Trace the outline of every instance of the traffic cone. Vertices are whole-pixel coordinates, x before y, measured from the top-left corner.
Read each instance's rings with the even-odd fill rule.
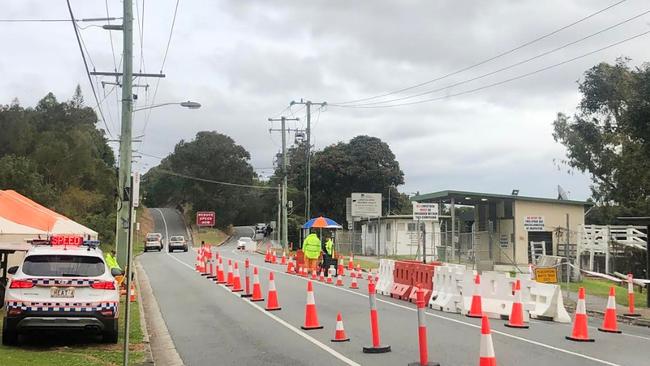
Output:
[[[270,251],[268,247],[267,247],[264,261],[268,263],[269,261],[270,263]]]
[[[356,271],[358,276],[362,276],[362,272],[360,264],[357,264]],[[357,277],[360,279],[363,277]]]
[[[352,276],[352,275],[354,272],[355,271],[351,272],[351,283],[349,287],[351,289],[358,289],[358,285],[356,276]]]
[[[331,277],[329,272],[328,275],[326,278],[326,283],[331,284],[333,284],[333,280],[332,275]]]
[[[294,268],[294,264],[292,260],[289,260],[288,264],[287,265],[286,273],[290,274],[294,274],[295,272]]]
[[[276,287],[275,288],[274,276],[274,272],[269,272],[269,285],[267,305],[266,304],[265,310],[270,311],[282,310],[280,306],[279,306]]]
[[[496,360],[490,328],[488,318],[484,315],[482,318],[481,334],[480,349],[480,357],[479,366],[497,366]]]
[[[524,324],[524,311],[523,306],[521,300],[521,296],[520,281],[521,280],[517,279],[514,287],[515,295],[515,300],[513,303],[510,316],[509,318],[509,322],[504,324],[506,327],[517,328],[529,328],[529,325]]]
[[[136,291],[135,284],[133,283],[131,283],[129,294],[129,301],[131,302],[135,302],[136,300]]]
[[[624,316],[633,317],[638,317],[642,315],[640,314],[635,312],[635,300],[634,295],[635,297],[633,286],[633,275],[634,274],[630,273],[627,275],[628,289],[628,313],[625,313]]]
[[[337,315],[337,319],[334,338],[330,340],[333,342],[341,342],[350,341],[349,337],[346,335],[343,324],[341,313],[339,312]]]
[[[335,284],[337,286],[343,286],[343,283],[341,275],[338,275],[337,278],[337,280]]]
[[[318,322],[317,312],[313,290],[313,285],[311,281],[308,281],[307,288],[307,300],[305,312],[305,323],[301,328],[305,330],[320,329],[324,328]]]
[[[351,252],[350,257],[348,263],[348,269],[349,271],[353,271],[354,267],[353,259],[353,255]]]
[[[276,264],[277,261],[276,256],[276,255],[275,251],[272,251],[271,260],[271,264]]]
[[[345,274],[344,267],[342,263],[340,263],[338,264],[337,275],[344,276],[345,276]]]
[[[355,278],[357,277],[357,273],[355,269],[353,267],[350,271],[350,276],[351,278]]]
[[[196,272],[200,272],[200,256],[198,253],[195,259],[195,270]]]
[[[216,283],[219,284],[224,284],[226,283],[223,266],[223,262],[221,256],[218,261],[217,276]]]
[[[308,277],[308,269],[306,267],[302,267],[301,277],[306,277],[304,278]]]
[[[362,349],[363,353],[384,353],[391,352],[391,345],[381,345],[380,338],[379,326],[378,321],[378,315],[376,305],[376,289],[374,283],[370,282],[368,285],[368,294],[370,309],[370,317],[372,340],[372,346],[364,347]]]
[[[621,333],[617,326],[616,304],[615,299],[615,287],[611,286],[610,289],[609,295],[604,318],[602,326],[598,328],[599,331],[611,333]]]
[[[287,259],[285,251],[283,251],[283,254],[281,260],[281,265],[286,265],[287,263]]]
[[[481,298],[479,284],[480,286],[480,275],[477,274],[475,278],[475,285],[474,292],[472,298],[470,310],[468,314],[465,315],[468,317],[477,318],[481,318],[483,315]]]
[[[325,277],[324,272],[321,268],[319,279],[320,282],[324,282],[325,281]]]
[[[232,260],[229,259],[228,262],[228,268],[226,286],[228,287],[232,287],[234,283],[234,280],[232,266]]]
[[[241,282],[239,269],[238,266],[238,262],[234,262],[234,272],[233,285],[231,289],[232,292],[242,292],[243,290]]]
[[[313,280],[317,280],[318,277],[317,272],[315,269],[313,270],[312,271],[311,279]]]
[[[588,333],[588,327],[587,325],[588,321],[586,312],[585,297],[585,291],[584,287],[580,287],[578,294],[578,303],[577,303],[573,329],[571,336],[566,336],[566,339],[574,341],[583,342],[594,342],[594,339],[589,338]]]
[[[253,302],[256,302],[263,301],[262,293],[260,284],[259,279],[258,268],[254,266],[253,275],[253,293],[251,298],[249,299]]]

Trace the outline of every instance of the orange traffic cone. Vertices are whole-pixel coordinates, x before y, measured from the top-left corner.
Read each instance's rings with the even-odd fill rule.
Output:
[[[258,268],[254,266],[253,275],[253,290],[252,297],[249,299],[253,302],[256,302],[263,301],[262,293],[260,284],[259,279]]]
[[[337,280],[335,284],[337,286],[343,286],[343,283],[341,275],[338,275],[337,278]]]
[[[265,310],[270,311],[281,310],[281,307],[279,306],[276,287],[275,288],[274,276],[274,272],[269,272],[269,285],[268,296],[267,304]]]
[[[481,333],[480,350],[480,359],[479,366],[497,366],[496,360],[490,328],[489,323],[487,316],[483,316],[482,319]]]
[[[578,303],[577,303],[573,329],[571,336],[566,336],[566,339],[574,341],[583,342],[594,342],[594,339],[589,338],[588,333],[588,327],[587,325],[588,321],[586,312],[585,295],[585,289],[580,286],[578,294]]]
[[[131,302],[135,302],[136,300],[136,291],[135,284],[133,283],[131,283],[129,295],[129,301]]]
[[[352,276],[353,273],[354,275],[354,271],[352,271],[351,274],[351,283],[349,287],[351,289],[358,289],[358,285],[356,276]]]
[[[607,305],[603,322],[602,327],[598,328],[599,331],[613,333],[621,333],[617,326],[616,304],[615,301],[615,287],[611,286],[610,289]]]
[[[635,312],[635,298],[633,286],[633,275],[634,274],[630,273],[627,275],[628,291],[628,312],[622,315],[632,317],[638,317],[642,315],[640,314]]]
[[[517,328],[529,328],[529,325],[524,324],[524,313],[523,306],[521,300],[521,294],[520,281],[521,280],[517,279],[514,287],[515,295],[515,300],[513,303],[509,321],[508,323],[504,324],[506,327]]]
[[[480,286],[480,275],[477,274],[475,278],[475,285],[474,292],[472,298],[470,310],[468,314],[465,315],[468,317],[477,318],[481,318],[483,315],[481,298],[479,284]]]
[[[337,275],[345,276],[345,271],[344,267],[342,263],[340,263],[338,264]]]
[[[274,264],[276,264],[277,260],[275,251],[272,251],[271,259],[271,263]]]
[[[305,330],[319,329],[323,328],[318,321],[317,311],[313,291],[313,285],[311,281],[308,281],[307,288],[307,300],[305,314],[305,323],[301,328]]]
[[[286,265],[287,263],[287,259],[285,251],[283,251],[283,254],[281,260],[281,265]]]
[[[324,272],[322,269],[320,273],[319,280],[320,282],[324,282],[325,280]]]
[[[337,319],[335,331],[335,335],[333,339],[330,340],[333,342],[341,342],[350,341],[349,337],[346,335],[343,324],[341,313],[339,312],[337,315]]]
[[[317,272],[315,269],[313,270],[312,271],[311,279],[313,280],[317,280],[318,277]]]
[[[241,282],[240,274],[238,266],[238,262],[234,262],[234,270],[233,285],[231,289],[232,292],[242,292],[243,290]]]
[[[351,254],[348,262],[348,269],[349,271],[353,271],[354,267],[353,258],[353,254]]]
[[[290,261],[287,264],[287,266],[286,273],[291,274],[295,273],[294,266],[294,264],[292,260],[288,260]]]
[[[224,284],[226,283],[225,274],[224,276],[223,262],[221,256],[218,261],[217,272],[216,284]]]
[[[228,262],[228,268],[226,284],[227,287],[232,287],[234,283],[234,280],[232,266],[232,260],[229,259]]]

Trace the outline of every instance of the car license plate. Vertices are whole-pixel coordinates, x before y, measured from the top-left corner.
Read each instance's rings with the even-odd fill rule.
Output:
[[[73,298],[74,296],[75,288],[71,287],[65,288],[52,287],[50,291],[51,293],[51,297],[54,298]]]

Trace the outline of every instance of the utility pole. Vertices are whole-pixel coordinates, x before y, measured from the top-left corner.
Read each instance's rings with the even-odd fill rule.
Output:
[[[311,156],[311,105],[317,105],[323,107],[327,105],[327,102],[315,103],[309,101],[305,101],[301,98],[300,102],[292,101],[290,105],[300,104],[304,104],[306,107],[307,124],[306,133],[307,144],[306,159],[306,179],[305,202],[305,217],[307,222],[311,217],[311,206],[310,208],[311,200],[311,189],[310,172],[311,168],[310,164]]]
[[[286,125],[286,121],[299,121],[299,118],[287,118],[283,116],[280,118],[269,118],[268,121],[272,122],[277,121],[281,121],[282,147],[282,200],[281,210],[282,212],[282,226],[283,230],[282,234],[281,245],[285,249],[288,244],[288,229],[287,206],[287,166],[286,143],[286,134],[287,130]],[[270,131],[277,131],[279,130],[270,129]]]

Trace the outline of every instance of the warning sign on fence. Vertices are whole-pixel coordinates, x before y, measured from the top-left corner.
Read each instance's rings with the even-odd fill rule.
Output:
[[[548,267],[544,268],[535,268],[535,281],[542,283],[558,283],[558,272],[557,268],[553,267]]]
[[[526,216],[524,219],[524,229],[527,231],[545,231],[544,226],[544,216]]]

